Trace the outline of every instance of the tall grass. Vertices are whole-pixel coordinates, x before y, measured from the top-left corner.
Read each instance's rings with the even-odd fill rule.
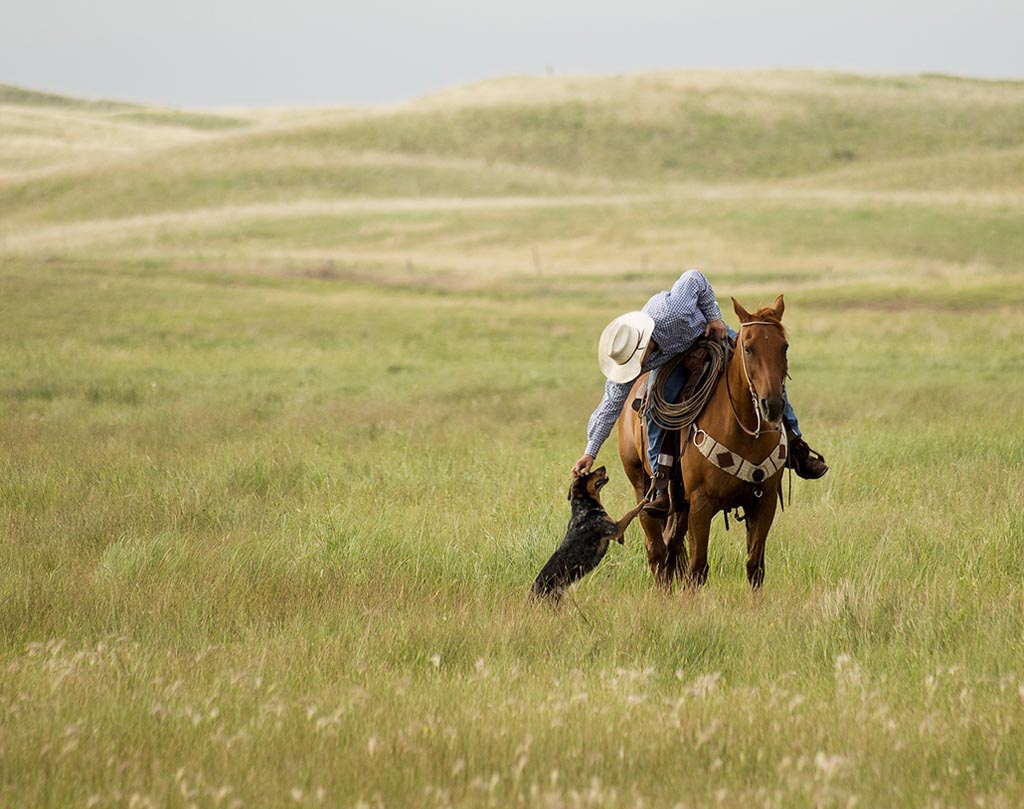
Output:
[[[40,194],[11,229],[0,268],[0,604],[0,806],[510,806],[851,806],[1017,806],[1024,797],[1024,638],[1021,372],[1020,200],[1010,194],[997,203],[859,197],[819,206],[767,186],[713,200],[710,187],[673,190],[638,174],[617,202],[551,204],[558,183],[530,190],[535,207],[433,207],[395,212],[382,207],[316,219],[256,180],[252,197],[268,203],[267,216],[233,226],[230,199],[202,222],[141,235],[128,209],[74,207],[103,186]],[[525,590],[565,531],[568,469],[583,447],[585,421],[601,393],[592,340],[606,320],[670,283],[696,244],[715,250],[709,273],[721,297],[755,305],[785,291],[792,346],[791,393],[808,436],[833,466],[822,482],[798,481],[768,540],[766,588],[755,596],[745,584],[743,532],[714,523],[707,588],[666,594],[654,589],[637,526],[558,610],[528,602]],[[943,79],[873,80],[781,74],[761,80],[795,90],[827,83],[869,109],[910,93],[923,108],[959,97],[972,109],[1002,87]],[[612,476],[605,503],[617,515],[632,502],[611,441],[601,455]],[[171,160],[138,209],[165,212],[159,184],[176,182]],[[106,234],[86,244],[43,229],[57,222]],[[136,140],[128,165],[151,159]],[[599,166],[579,181],[606,183]],[[212,146],[239,135],[203,134]]]

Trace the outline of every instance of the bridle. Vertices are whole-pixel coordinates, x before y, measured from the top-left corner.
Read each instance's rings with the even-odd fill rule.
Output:
[[[745,361],[745,353],[738,337],[736,349],[740,350],[741,364],[745,380],[746,380],[757,422],[754,430],[752,431],[744,425],[734,403],[729,386],[729,379],[728,368],[725,373],[727,393],[736,423],[748,435],[755,438],[760,437],[762,424],[761,411],[756,392],[750,378]],[[740,331],[743,327],[758,325],[780,327],[780,323],[769,321],[748,321],[740,323]],[[774,432],[781,432],[781,428],[775,428]]]

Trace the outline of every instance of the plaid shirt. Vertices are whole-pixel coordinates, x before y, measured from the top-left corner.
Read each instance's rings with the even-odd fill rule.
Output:
[[[707,323],[723,318],[710,283],[699,270],[691,269],[683,273],[670,290],[657,293],[643,306],[643,311],[652,317],[655,324],[652,337],[658,347],[648,355],[640,373],[661,367],[674,356],[689,349],[698,338],[703,336]],[[604,396],[588,421],[586,454],[595,457],[610,433],[621,412],[636,379],[623,383],[606,382]]]

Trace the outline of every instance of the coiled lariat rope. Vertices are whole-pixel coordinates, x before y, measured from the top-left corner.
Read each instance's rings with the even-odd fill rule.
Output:
[[[687,430],[704,408],[713,393],[720,374],[726,363],[726,350],[723,342],[713,339],[701,340],[698,344],[707,350],[709,359],[702,377],[689,397],[679,403],[666,401],[665,386],[675,370],[684,359],[685,355],[678,355],[660,368],[650,393],[647,407],[653,421],[666,430]]]

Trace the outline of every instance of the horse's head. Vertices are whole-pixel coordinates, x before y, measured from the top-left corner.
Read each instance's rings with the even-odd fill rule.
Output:
[[[779,295],[772,307],[764,307],[751,314],[733,298],[734,309],[740,322],[740,328],[737,340],[737,351],[740,355],[746,379],[762,417],[768,422],[777,422],[781,418],[785,405],[783,386],[788,370],[788,343],[785,329],[781,322],[784,306],[783,296]]]

